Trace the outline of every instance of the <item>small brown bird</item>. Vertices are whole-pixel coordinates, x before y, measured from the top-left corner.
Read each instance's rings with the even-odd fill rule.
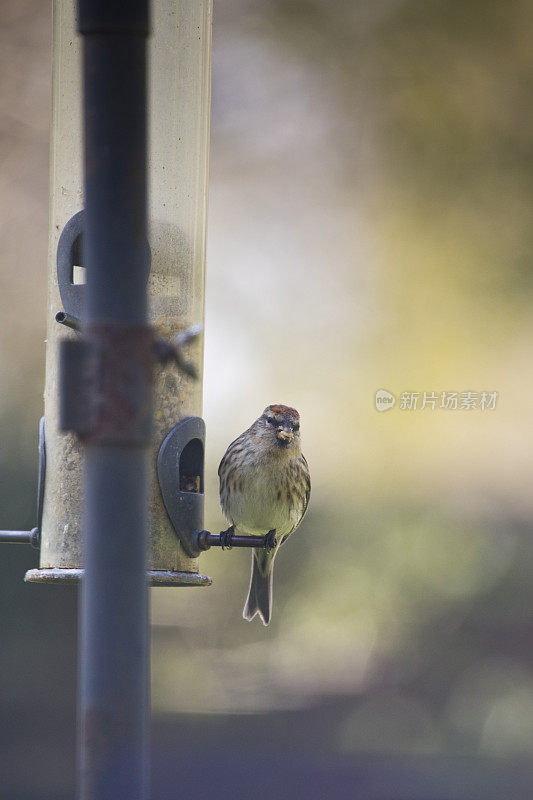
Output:
[[[265,626],[270,622],[272,605],[272,568],[278,549],[301,522],[308,506],[311,487],[307,462],[301,451],[299,413],[293,408],[280,404],[268,406],[257,420],[229,446],[219,466],[221,508],[236,533],[260,536],[271,534],[277,539],[273,549],[254,548],[249,592],[243,613],[244,619],[251,620],[258,613]]]

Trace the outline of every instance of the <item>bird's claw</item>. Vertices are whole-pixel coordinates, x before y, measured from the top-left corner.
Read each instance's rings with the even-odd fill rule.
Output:
[[[227,529],[228,530],[220,532],[220,539],[222,550],[226,549],[231,550],[232,548],[231,541],[234,531],[234,525]]]
[[[265,540],[264,549],[269,552],[277,547],[276,530],[271,530],[265,535]]]

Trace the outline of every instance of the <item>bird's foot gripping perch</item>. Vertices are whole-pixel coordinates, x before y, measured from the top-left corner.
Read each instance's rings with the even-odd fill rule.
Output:
[[[232,538],[234,534],[234,527],[232,524],[227,530],[220,532],[219,536],[220,538],[220,545],[223,550],[228,549],[228,550],[232,549]]]
[[[263,538],[265,539],[264,546],[265,550],[268,552],[275,549],[277,546],[276,532],[274,528],[268,532],[268,534]]]

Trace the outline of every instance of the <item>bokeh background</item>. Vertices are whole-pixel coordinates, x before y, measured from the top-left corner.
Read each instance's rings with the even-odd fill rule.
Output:
[[[356,0],[229,0],[215,7],[204,415],[208,426],[206,523],[213,531],[224,524],[217,502],[216,466],[227,445],[272,401],[295,405],[301,412],[303,444],[314,482],[308,516],[276,561],[274,619],[269,629],[240,619],[249,577],[249,552],[207,553],[201,569],[215,579],[211,589],[152,589],[154,797],[310,798],[357,797],[363,800],[525,800],[533,795],[533,616],[532,565],[532,275],[533,7],[522,0]],[[35,519],[37,422],[42,412],[46,280],[51,7],[36,0],[4,0],[0,9],[0,508],[2,529],[32,527]],[[4,545],[0,557],[0,796],[16,800],[72,797],[76,658],[76,590],[24,585],[21,577],[37,556],[21,547]],[[495,410],[426,409],[375,411],[374,396],[378,388],[394,392],[499,392]]]

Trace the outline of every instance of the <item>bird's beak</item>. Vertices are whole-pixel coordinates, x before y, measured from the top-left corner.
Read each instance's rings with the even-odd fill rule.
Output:
[[[278,431],[277,436],[277,437],[283,441],[287,442],[291,441],[294,435],[292,430],[289,428],[283,428]]]

